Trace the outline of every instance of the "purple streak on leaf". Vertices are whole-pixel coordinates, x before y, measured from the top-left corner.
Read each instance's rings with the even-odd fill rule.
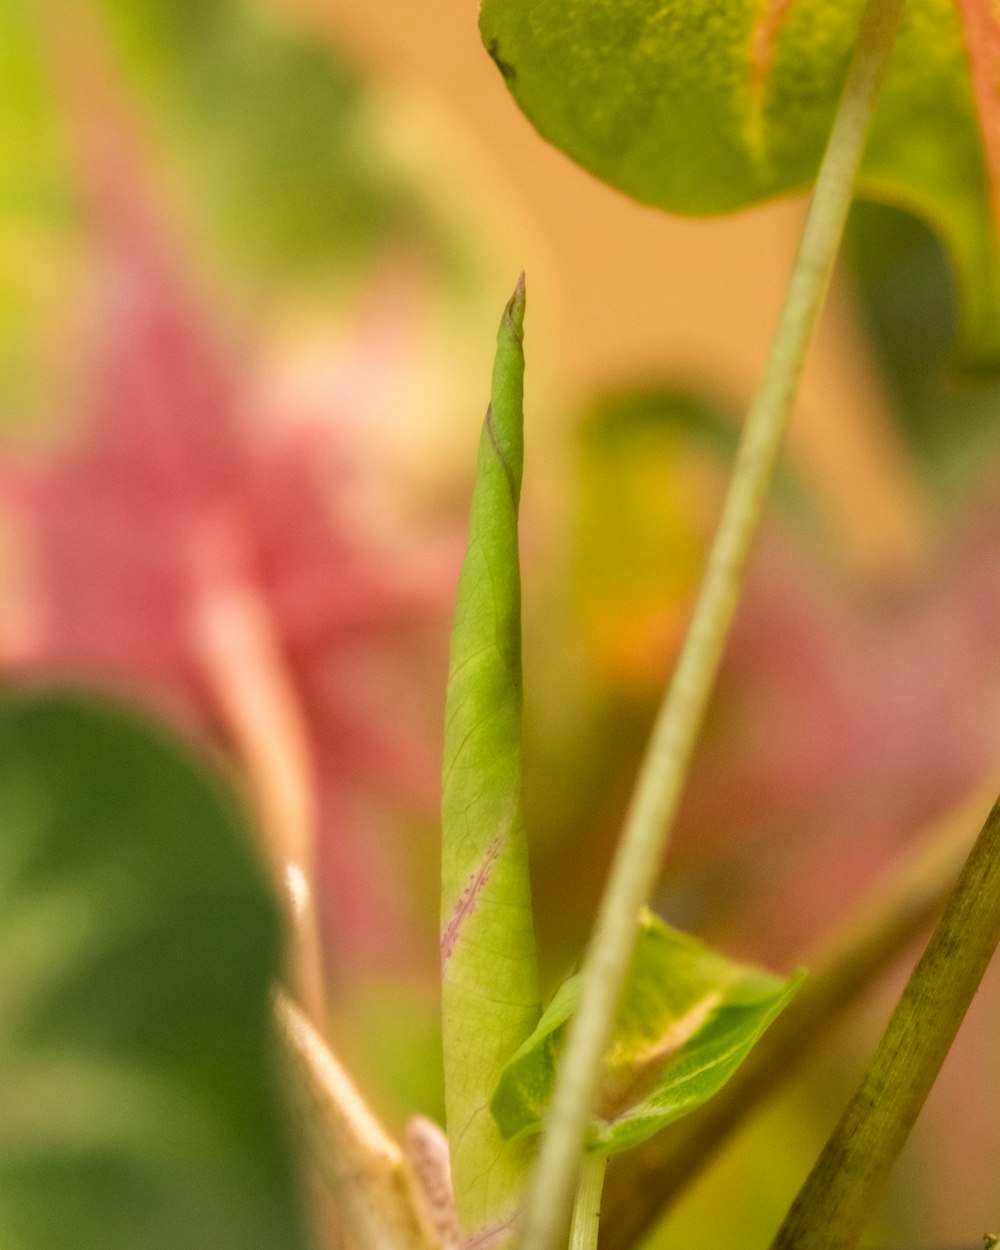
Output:
[[[490,1250],[505,1243],[511,1231],[514,1227],[520,1215],[520,1209],[505,1218],[483,1227],[467,1237],[464,1244],[463,1250]]]
[[[490,877],[494,866],[506,843],[506,838],[502,835],[497,835],[488,846],[481,864],[469,879],[457,901],[442,935],[441,944],[442,969],[445,968],[460,938],[463,926],[476,909],[480,896]]]
[[[758,18],[753,27],[749,47],[748,84],[752,95],[761,98],[765,94],[781,29],[793,6],[795,0],[763,0]]]

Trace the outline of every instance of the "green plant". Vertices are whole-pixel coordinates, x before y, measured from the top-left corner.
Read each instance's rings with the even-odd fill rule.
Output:
[[[956,140],[952,126],[937,136],[919,114],[928,89],[940,105],[964,89],[954,48],[958,25],[945,6],[911,4],[897,45],[902,3],[871,0],[861,14],[785,304],[761,386],[746,422],[730,489],[689,631],[648,750],[585,964],[528,1200],[521,1244],[529,1250],[552,1250],[559,1242],[578,1172],[588,1118],[599,1103],[600,1073],[621,1045],[610,1029],[628,1008],[627,969],[636,958],[634,914],[650,892],[738,597],[748,556],[810,339],[835,259],[859,169],[863,188],[921,205],[943,227],[960,268],[970,242],[985,263],[964,269],[968,339],[980,352],[991,353],[992,315],[995,234],[989,205],[972,193],[984,170],[973,117],[965,117],[964,214],[979,199],[979,227],[955,228],[954,207],[899,139],[920,126],[920,142],[938,151]],[[559,5],[488,3],[481,18],[485,43],[516,98],[542,132],[597,173],[640,199],[689,211],[720,210],[782,190],[812,175],[838,90],[857,15],[828,5],[768,6],[753,18],[730,5],[708,15],[695,6],[588,5],[568,16]],[[779,1244],[852,1245],[860,1233],[874,1193],[899,1147],[985,968],[981,954],[957,953],[947,925],[954,924],[989,957],[997,943],[989,868],[973,885],[975,854],[902,1006],[920,1021],[889,1026],[908,1031],[908,1046],[887,1040],[870,1080],[879,1093],[861,1092],[812,1189],[807,1187]],[[924,77],[933,38],[938,59],[952,39],[951,70],[929,88]],[[935,993],[962,985],[957,965],[968,968],[968,984],[955,989],[961,1001],[944,1013],[932,1006]],[[502,1126],[509,1094],[504,1082],[492,1106]],[[557,997],[547,1016],[562,1022],[572,1009]],[[990,819],[975,852],[989,864]],[[974,68],[980,54],[974,12],[969,15]],[[811,71],[807,106],[799,98],[805,63]],[[585,1167],[580,1192],[593,1205],[592,1181]],[[944,946],[959,963],[944,970],[937,953]],[[851,1170],[863,1160],[870,1184],[862,1187]],[[966,911],[975,897],[986,902],[977,921]],[[535,1099],[547,1085],[532,1073]],[[874,106],[887,76],[881,111]],[[817,1212],[820,1192],[831,1205]]]
[[[501,320],[454,622],[446,714],[442,818],[441,962],[447,1146],[433,1125],[417,1121],[402,1149],[385,1133],[302,1009],[271,984],[279,977],[277,915],[249,848],[251,821],[184,751],[131,715],[77,695],[13,694],[0,706],[0,803],[6,831],[0,846],[0,1244],[33,1250],[81,1245],[307,1245],[269,1044],[276,1018],[297,1132],[358,1250],[551,1249],[596,1247],[606,1157],[628,1151],[667,1187],[678,1186],[841,1008],[939,910],[985,800],[981,794],[881,889],[875,902],[817,953],[812,982],[743,966],[670,927],[647,908],[730,628],[803,366],[856,190],[917,209],[944,237],[962,284],[965,351],[982,364],[1000,358],[1000,277],[995,216],[995,18],[982,1],[915,0],[720,2],[485,0],[483,40],[517,100],[546,137],[631,196],[679,212],[718,213],[814,182],[813,201],[765,373],[743,429],[729,493],[688,632],[625,817],[622,839],[582,967],[541,1004],[523,806],[521,623],[518,514],[522,478],[525,284],[521,278]],[[1000,938],[1000,805],[989,815],[857,1093],[774,1244],[782,1250],[854,1246]],[[679,1120],[672,1153],[652,1139]],[[289,907],[289,934],[303,922]]]

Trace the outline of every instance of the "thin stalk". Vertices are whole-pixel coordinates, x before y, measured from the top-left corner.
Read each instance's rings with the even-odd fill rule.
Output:
[[[851,1250],[857,1243],[942,1064],[1000,939],[1000,800],[993,807],[952,892],[944,913],[907,985],[858,1088],[791,1209],[772,1246],[772,1250]]]
[[[203,543],[216,556],[217,564],[207,569],[191,618],[191,638],[201,669],[243,768],[256,806],[263,848],[284,912],[286,924],[286,974],[289,985],[317,1028],[324,1030],[325,1002],[323,957],[316,903],[315,876],[315,786],[308,735],[299,700],[267,607],[251,579],[242,575],[227,534],[220,534],[215,552],[210,541]]]
[[[803,987],[723,1090],[694,1114],[627,1155],[609,1173],[602,1203],[607,1216],[601,1239],[602,1250],[625,1250],[640,1243],[692,1182],[770,1095],[787,1084],[847,1011],[940,914],[986,813],[1000,787],[1000,779],[994,779],[936,822],[904,858],[877,879],[856,906],[800,961],[812,970]]]
[[[569,1250],[597,1250],[601,1200],[607,1161],[607,1155],[588,1154],[582,1163],[570,1229]]]
[[[652,890],[745,577],[746,566],[792,409],[807,352],[830,281],[878,93],[904,0],[868,0],[823,161],[766,368],[743,430],[733,476],[688,632],[644,759],[586,959],[581,1002],[569,1034],[529,1196],[521,1242],[522,1250],[555,1250],[567,1223],[586,1125],[595,1101],[600,1061],[635,940],[637,912]]]
[[[441,1250],[442,1244],[436,1232],[434,1215],[411,1164],[395,1141],[386,1133],[304,1012],[281,990],[275,992],[275,1019],[288,1075],[292,1106],[306,1147],[318,1173],[335,1200],[352,1245],[359,1250]]]

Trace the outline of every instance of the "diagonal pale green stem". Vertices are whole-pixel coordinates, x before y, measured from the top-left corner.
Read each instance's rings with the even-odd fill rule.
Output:
[[[555,1250],[565,1231],[582,1152],[585,1129],[594,1104],[599,1065],[633,946],[638,910],[651,893],[745,576],[745,571],[811,339],[835,262],[878,91],[888,60],[904,0],[867,0],[844,89],[818,177],[790,283],[763,377],[745,424],[731,484],[687,636],[648,747],[585,962],[582,1000],[571,1028],[534,1174],[522,1233],[521,1250]]]
[[[899,1153],[946,1056],[1000,938],[1000,800],[994,806],[959,877],[943,915],[907,985],[857,1091],[793,1205],[771,1250],[851,1250],[857,1243]]]
[[[570,1227],[569,1250],[597,1250],[598,1234],[603,1186],[608,1156],[601,1154],[588,1154],[583,1163]]]

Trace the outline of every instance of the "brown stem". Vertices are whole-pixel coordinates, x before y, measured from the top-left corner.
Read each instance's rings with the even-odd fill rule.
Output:
[[[319,1174],[333,1196],[354,1250],[441,1250],[429,1205],[407,1158],[370,1111],[350,1079],[305,1015],[286,994],[275,992],[275,1013],[291,1086],[292,1101],[304,1142]]]

